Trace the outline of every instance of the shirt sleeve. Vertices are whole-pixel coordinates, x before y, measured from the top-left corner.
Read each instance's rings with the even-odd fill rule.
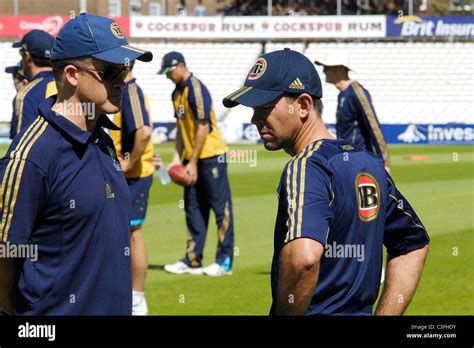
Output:
[[[311,150],[308,154],[298,157],[287,166],[286,181],[282,188],[286,190],[285,197],[286,195],[288,216],[287,225],[288,229],[285,244],[295,239],[303,237],[310,238],[319,242],[324,246],[326,245],[329,227],[333,217],[333,212],[330,205],[332,196],[330,183],[331,179],[327,170],[317,163],[314,159],[305,157],[310,156]]]
[[[40,104],[42,100],[40,101],[36,100],[34,96],[30,93],[25,96],[23,101],[20,105],[19,110],[16,110],[17,118],[17,127],[16,134],[20,133],[21,130],[30,126],[39,115],[38,105]],[[21,118],[21,123],[19,122]]]
[[[352,84],[357,102],[355,103],[359,111],[360,117],[361,115],[360,121],[368,132],[370,134],[371,142],[375,148],[375,154],[382,157],[386,166],[390,166],[390,160],[386,142],[379,122],[373,107],[371,98],[369,93],[363,90],[363,88],[357,83]]]
[[[431,241],[422,223],[409,203],[402,194],[398,191],[391,178],[387,177],[389,190],[386,218],[384,237],[384,243],[390,256],[395,257],[423,247]]]
[[[0,197],[0,214],[1,218],[0,229],[0,234],[2,242],[9,242],[13,244],[26,244],[38,218],[42,215],[45,202],[48,196],[48,189],[46,177],[43,172],[35,165],[31,162],[25,159],[15,158],[5,158],[0,161],[0,176],[1,180]]]
[[[191,77],[191,83],[189,89],[188,100],[192,110],[194,118],[197,120],[207,120],[209,123],[211,120],[211,110],[212,102],[210,94],[207,88],[195,77]]]
[[[144,126],[151,126],[150,121],[148,109],[145,102],[145,97],[142,90],[135,84],[131,84],[126,87],[128,91],[124,91],[122,103],[122,113],[123,121],[122,126],[126,133],[131,133]]]

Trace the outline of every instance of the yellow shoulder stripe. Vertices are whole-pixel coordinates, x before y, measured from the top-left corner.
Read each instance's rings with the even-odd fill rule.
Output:
[[[46,88],[45,99],[46,99],[58,93],[57,88],[55,81],[51,81],[47,84]]]
[[[17,120],[17,135],[21,130],[21,129],[23,114],[24,100],[26,96],[37,84],[43,80],[43,78],[39,78],[37,79],[32,81],[27,85],[23,88],[20,91],[17,95],[16,101],[15,104],[15,109]]]
[[[9,232],[20,185],[27,157],[32,147],[37,140],[43,133],[48,125],[43,118],[38,117],[23,135],[16,147],[11,153],[9,158],[9,162],[5,172],[0,191],[0,195],[3,199],[0,203],[0,210],[3,210],[0,227],[2,234],[2,241],[6,241],[8,237]]]
[[[204,102],[200,83],[193,75],[191,78],[192,85],[194,90],[194,94],[196,103],[197,115],[198,119],[203,119],[205,118],[204,109]]]
[[[143,114],[136,84],[130,84],[128,87],[128,91],[129,93],[131,106],[134,119],[135,125],[137,129],[144,126]]]
[[[292,206],[292,211],[289,217],[290,222],[285,242],[301,237],[302,219],[302,215],[304,202],[306,165],[307,159],[311,157],[313,153],[317,151],[323,142],[319,141],[310,146],[309,151],[303,151],[289,164],[288,169],[292,163],[293,170],[292,173],[292,196],[288,204]],[[298,184],[297,186],[298,167],[301,162],[299,185],[299,193],[297,192]],[[288,176],[287,177],[287,195],[290,190]],[[298,219],[296,227],[294,222],[296,213]],[[298,196],[298,202],[296,202],[296,196]]]
[[[390,165],[390,160],[388,152],[386,143],[381,130],[376,120],[374,113],[366,96],[360,85],[356,81],[352,83],[352,85],[357,96],[363,108],[369,122],[370,127],[371,127],[374,133],[380,149],[385,165],[388,166]]]

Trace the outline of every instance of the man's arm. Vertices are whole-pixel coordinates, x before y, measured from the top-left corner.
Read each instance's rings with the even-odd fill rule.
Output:
[[[131,152],[127,158],[120,158],[120,160],[124,174],[126,174],[134,168],[140,158],[143,154],[146,149],[152,133],[151,127],[147,126],[139,127],[135,132],[134,143],[133,148]]]
[[[181,159],[182,153],[184,149],[183,139],[182,138],[180,129],[178,125],[177,126],[177,130],[175,140],[175,147],[172,160],[169,166],[168,165],[168,169],[173,166],[177,164],[182,164]]]
[[[277,315],[304,315],[310,303],[318,280],[320,260],[322,256],[324,249],[322,244],[312,239],[306,238],[298,238],[285,245],[280,254],[279,272],[278,277],[275,313]]]
[[[189,176],[191,185],[192,185],[198,180],[197,165],[200,154],[204,145],[206,138],[209,133],[209,125],[207,120],[196,120],[196,124],[195,143],[191,157],[186,167],[186,172]]]
[[[387,262],[385,283],[384,288],[375,313],[377,315],[402,315],[411,301],[417,288],[424,266],[425,261],[428,253],[429,248],[426,244],[424,247],[393,258],[388,258]]]
[[[15,275],[15,266],[14,261],[10,258],[4,257],[0,257],[0,313],[4,312],[11,315],[13,310],[13,295]],[[5,242],[0,242],[1,247],[5,247]]]

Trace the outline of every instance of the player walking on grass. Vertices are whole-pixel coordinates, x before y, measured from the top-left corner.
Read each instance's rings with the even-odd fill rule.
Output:
[[[368,91],[358,82],[349,78],[350,65],[348,56],[343,53],[330,53],[315,61],[315,64],[322,65],[326,76],[326,82],[333,84],[340,91],[337,102],[336,123],[336,130],[338,139],[345,139],[363,149],[383,158],[387,171],[390,171],[390,159],[386,143],[377,117],[372,103],[372,99]]]
[[[111,131],[110,135],[114,142],[120,163],[129,187],[132,201],[130,226],[131,230],[131,254],[133,297],[133,315],[146,315],[148,311],[147,303],[145,297],[145,282],[148,265],[148,256],[142,232],[142,227],[146,215],[149,193],[153,180],[153,175],[155,168],[152,162],[153,153],[152,128],[148,99],[132,74],[134,64],[133,60],[130,64],[130,71],[125,80],[125,85],[122,100],[122,110],[114,116],[114,123],[122,129],[118,131]]]
[[[163,56],[162,67],[159,73],[164,74],[177,85],[172,96],[178,128],[176,136],[174,155],[170,167],[176,164],[181,164],[181,157],[184,151],[184,162],[190,185],[185,187],[184,194],[188,238],[185,258],[174,264],[164,266],[167,272],[178,274],[186,273],[193,274],[206,274],[212,276],[230,275],[232,270],[234,235],[231,194],[227,174],[227,163],[219,160],[219,156],[226,152],[226,147],[217,126],[211,98],[206,86],[187,69],[183,55],[178,52],[170,52]],[[207,232],[210,209],[215,212],[218,230],[218,243],[215,262],[202,269],[203,251]]]
[[[371,315],[378,295],[382,265],[382,245],[386,246],[388,252],[387,271],[384,289],[375,314],[383,315],[402,315],[414,294],[421,276],[428,250],[429,239],[424,227],[409,204],[397,189],[384,167],[382,159],[353,145],[349,141],[333,139],[322,120],[322,93],[321,82],[313,64],[302,54],[286,49],[266,54],[259,58],[249,73],[243,87],[224,99],[223,104],[229,108],[240,104],[254,108],[252,123],[256,125],[267,150],[272,151],[282,149],[292,157],[283,170],[278,189],[279,200],[274,239],[274,253],[271,276],[273,302],[270,314],[275,315]]]
[[[37,258],[0,258],[0,310],[18,315],[130,315],[132,310],[132,285],[130,259],[130,194],[111,139],[102,128],[119,129],[104,115],[119,112],[122,102],[122,92],[128,70],[124,64],[135,59],[150,61],[153,55],[130,46],[116,22],[104,17],[82,13],[68,22],[59,32],[51,54],[54,75],[59,94],[45,100],[37,109],[38,117],[30,126],[21,131],[13,141],[6,155],[0,162],[0,217],[0,242],[23,246],[37,247]]]

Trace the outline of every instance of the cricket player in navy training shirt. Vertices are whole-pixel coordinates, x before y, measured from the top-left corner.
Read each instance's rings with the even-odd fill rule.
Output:
[[[284,168],[278,189],[279,202],[274,235],[274,252],[271,275],[273,302],[270,315],[372,315],[380,284],[383,244],[388,250],[387,271],[384,288],[375,315],[402,315],[413,297],[421,276],[428,250],[429,238],[420,220],[410,205],[398,190],[385,169],[381,158],[363,150],[345,140],[334,140],[322,121],[321,82],[313,64],[303,54],[287,49],[265,54],[258,59],[248,75],[243,87],[225,98],[223,104],[229,108],[239,104],[254,108],[252,122],[256,125],[267,150],[283,150],[293,157]]]
[[[130,193],[111,139],[102,128],[118,129],[104,114],[113,114],[120,110],[124,79],[128,73],[127,63],[136,59],[150,61],[153,54],[129,46],[127,40],[116,22],[104,17],[82,13],[62,27],[55,41],[51,55],[54,75],[59,94],[46,99],[38,108],[38,115],[31,125],[21,131],[13,141],[6,155],[0,162],[0,239],[4,246],[33,247],[38,249],[33,257],[0,257],[0,310],[17,315],[130,315],[132,310],[132,285],[130,259]]]
[[[42,30],[35,29],[24,35],[21,41],[13,43],[12,47],[19,48],[19,52],[21,56],[21,65],[26,73],[30,78],[30,83],[19,91],[15,97],[13,104],[13,111],[11,124],[10,137],[12,139],[23,129],[28,127],[37,117],[37,106],[47,98],[58,93],[52,72],[51,59],[51,52],[54,42],[54,37]]]
[[[313,63],[323,66],[326,77],[326,82],[333,84],[340,92],[337,100],[336,123],[336,131],[338,139],[346,139],[351,143],[374,154],[383,158],[387,171],[390,171],[390,159],[385,139],[372,102],[372,98],[367,89],[362,86],[359,82],[349,78],[349,72],[351,69],[348,55],[342,52],[330,52],[322,56]]]

